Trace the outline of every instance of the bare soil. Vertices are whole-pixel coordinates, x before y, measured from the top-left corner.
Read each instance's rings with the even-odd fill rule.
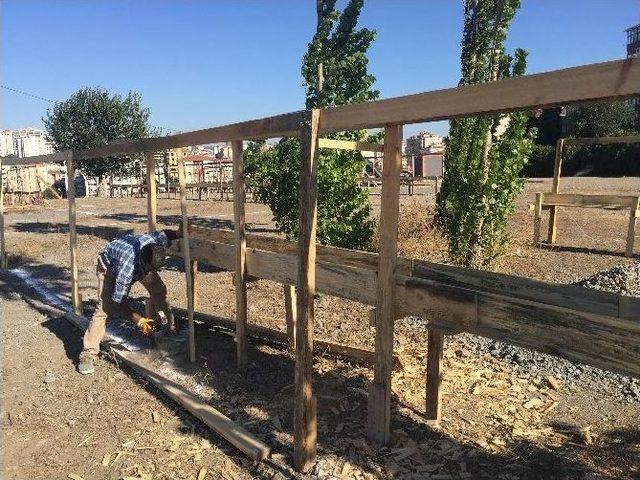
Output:
[[[288,353],[266,345],[251,345],[249,373],[243,378],[234,369],[235,344],[229,335],[201,325],[197,333],[199,358],[197,367],[175,365],[176,374],[215,406],[272,445],[276,457],[271,464],[254,465],[221,439],[114,361],[105,359],[92,377],[77,375],[74,363],[81,345],[80,333],[40,303],[35,293],[19,284],[14,275],[0,274],[2,371],[2,479],[65,478],[71,473],[87,479],[136,478],[195,478],[203,467],[207,478],[268,478],[294,475],[287,467],[292,450],[293,360]],[[320,356],[314,364],[319,421],[319,459],[314,474],[342,478],[640,478],[640,404],[580,387],[554,389],[545,378],[515,372],[511,366],[487,355],[465,354],[457,337],[448,338],[445,353],[443,421],[437,428],[424,420],[426,332],[414,325],[399,321],[394,344],[404,367],[393,375],[393,443],[388,449],[372,450],[366,443],[366,392],[371,369]],[[532,247],[533,216],[528,207],[536,191],[550,191],[550,179],[528,181],[510,225],[512,239],[504,255],[491,266],[493,270],[552,282],[573,283],[599,271],[633,261],[623,256],[629,212],[588,209],[561,209],[558,219],[558,245],[548,248]],[[11,267],[20,267],[68,299],[69,289],[66,202],[52,200],[46,208],[7,215],[7,244]],[[94,258],[105,242],[130,231],[141,232],[146,229],[145,198],[85,199],[78,200],[79,261],[83,299],[95,298]],[[430,194],[401,197],[400,254],[439,262],[446,261],[446,243],[431,225],[434,197]],[[316,337],[368,348],[373,346],[373,330],[368,323],[368,306],[323,295],[316,300]],[[235,298],[230,274],[201,266],[197,310],[233,319]],[[249,285],[249,321],[284,330],[284,302],[281,285],[259,280]],[[562,191],[573,192],[638,194],[640,179],[563,178]],[[233,214],[231,201],[193,201],[188,203],[191,217],[210,226],[232,228]],[[184,275],[179,262],[172,262],[162,274],[168,286],[170,299],[176,306],[186,306]],[[277,233],[267,206],[249,202],[247,209],[248,227],[255,232]],[[162,225],[173,227],[179,222],[179,201],[160,198],[157,217]],[[131,291],[134,298],[145,295],[139,284]],[[371,196],[377,212],[380,196]]]

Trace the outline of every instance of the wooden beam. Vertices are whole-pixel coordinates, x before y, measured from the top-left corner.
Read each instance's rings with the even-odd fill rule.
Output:
[[[296,330],[296,313],[297,315],[296,306],[296,295],[295,286],[286,284],[283,284],[283,288],[285,304],[285,313],[288,343],[288,348],[290,352],[295,352]]]
[[[70,255],[71,282],[72,288],[72,299],[73,309],[76,314],[82,315],[83,309],[82,302],[80,297],[78,276],[77,253],[76,211],[75,192],[75,161],[72,153],[68,152],[66,161],[67,171],[67,188],[68,210],[69,237]]]
[[[534,227],[533,242],[535,246],[539,245],[541,236],[542,211],[543,193],[537,192],[535,199],[534,222]]]
[[[626,247],[625,253],[627,257],[633,257],[634,248],[636,233],[636,227],[637,219],[640,214],[639,210],[640,208],[640,197],[636,197],[634,204],[631,206],[628,229]]]
[[[108,350],[143,378],[151,383],[162,392],[208,426],[212,430],[220,435],[226,440],[250,458],[258,461],[265,460],[270,455],[270,448],[243,428],[232,421],[206,401],[190,392],[184,387],[158,372],[154,367],[142,354],[125,350],[113,339],[106,335],[102,343],[108,345]],[[88,322],[84,317],[65,311],[65,317],[72,323],[81,330],[85,330]]]
[[[385,126],[384,150],[379,236],[380,249],[377,286],[375,351],[376,351],[376,364],[374,368],[374,379],[370,386],[368,401],[368,437],[371,442],[382,445],[387,444],[390,438],[390,422],[391,382],[395,309],[395,271],[397,260],[397,241],[399,206],[400,178],[402,159],[401,155],[402,127],[398,125]]]
[[[319,141],[319,148],[328,148],[342,150],[359,151],[363,151],[384,152],[384,147],[382,144],[358,141],[340,140],[335,139],[321,138]]]
[[[426,419],[439,422],[441,418],[442,395],[443,363],[444,341],[445,337],[443,333],[435,329],[428,330],[428,339],[426,369]]]
[[[379,261],[376,253],[322,245],[316,245],[316,257],[318,262],[331,263],[338,263],[343,266],[349,266],[377,270]],[[283,238],[248,233],[246,233],[247,248],[297,255],[298,251],[298,245]],[[234,245],[234,235],[232,230],[215,229],[193,224],[190,227],[190,237],[198,239]],[[411,276],[412,259],[399,257],[396,270],[397,274]]]
[[[329,108],[322,111],[321,134],[358,129],[378,128],[388,124],[407,124],[450,119],[483,114],[492,114],[557,106],[635,96],[640,96],[640,58],[625,59],[505,79],[494,82],[470,85],[388,99]]]
[[[559,193],[561,173],[563,157],[564,139],[561,138],[557,141],[555,153],[554,168],[554,173],[552,189],[552,193]],[[556,230],[557,214],[557,206],[552,206],[550,210],[548,236],[548,244],[554,244],[556,240],[557,228]],[[538,244],[539,242],[539,236],[538,238]]]
[[[176,148],[220,142],[225,142],[237,140],[273,138],[287,136],[298,136],[300,122],[304,116],[304,112],[295,112],[254,120],[167,136],[116,141],[104,146],[76,151],[76,159],[91,159],[109,156],[126,155],[149,150],[158,151]]]
[[[564,140],[564,145],[578,145],[609,144],[627,144],[640,143],[640,135],[634,135],[632,136],[606,137],[593,137],[571,138],[565,138],[559,140]]]
[[[22,166],[35,165],[45,163],[62,163],[66,161],[71,152],[70,150],[63,150],[65,151],[55,152],[51,154],[26,157],[18,157],[14,155],[12,156],[2,157],[2,164],[6,166]]]
[[[297,320],[296,343],[294,426],[294,467],[301,472],[308,472],[315,462],[317,445],[317,406],[312,384],[313,358],[314,303],[316,277],[316,233],[317,211],[317,171],[318,135],[320,111],[315,109],[308,111],[300,128],[301,150],[299,199],[298,203],[299,229],[299,254],[297,288]]]
[[[234,197],[234,225],[235,247],[235,281],[236,303],[236,336],[238,369],[243,372],[247,366],[247,343],[246,339],[247,313],[247,275],[246,252],[245,223],[245,192],[244,173],[243,144],[242,140],[232,142]]]
[[[190,272],[191,264],[191,253],[189,236],[187,207],[185,183],[185,178],[184,163],[183,159],[178,159],[178,172],[180,191],[181,212],[183,237],[181,241],[182,245],[182,254],[184,261],[187,295],[188,319],[189,351],[189,358],[191,362],[195,362],[196,358],[195,347],[195,337],[193,317],[194,311],[194,288]]]
[[[545,193],[543,194],[543,205],[590,208],[632,209],[638,196],[636,195],[612,195],[590,194]]]
[[[192,281],[192,300],[194,311],[198,308],[198,290],[199,278],[198,271],[199,267],[198,265],[198,261],[191,258],[189,274],[190,274]]]
[[[314,353],[323,356],[327,356],[339,358],[362,365],[373,366],[375,362],[375,352],[362,348],[325,340],[314,338]],[[255,324],[247,324],[247,331],[248,337],[263,340],[275,345],[289,347],[289,333]],[[194,312],[194,319],[215,327],[223,328],[231,332],[235,332],[235,321],[230,319],[200,312]],[[173,307],[174,313],[179,316],[187,317],[187,310],[179,307]],[[402,370],[402,365],[400,358],[394,354],[394,370]]]
[[[157,194],[155,169],[156,163],[153,151],[145,151],[146,174],[147,196],[147,210],[148,230],[151,232],[155,231],[157,227]]]
[[[212,430],[217,433],[243,453],[253,460],[260,461],[267,459],[270,453],[270,449],[267,445],[213,407],[209,402],[199,398],[182,386],[162,375],[144,360],[141,354],[117,349],[111,349],[117,357],[170,398],[180,405],[204,423]]]
[[[7,259],[5,239],[5,232],[4,209],[4,178],[2,168],[2,159],[0,159],[0,268],[7,269]]]

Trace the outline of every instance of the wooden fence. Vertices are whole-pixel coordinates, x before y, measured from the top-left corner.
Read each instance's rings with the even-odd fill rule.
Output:
[[[622,195],[608,194],[604,195],[588,194],[560,194],[560,182],[563,160],[564,147],[570,145],[619,144],[629,144],[640,143],[640,136],[622,136],[618,137],[559,138],[556,145],[552,191],[548,193],[541,192],[537,193],[534,206],[535,213],[534,224],[534,245],[540,245],[542,214],[542,209],[550,209],[549,224],[547,243],[555,245],[557,234],[557,221],[558,207],[575,207],[613,209],[626,209],[630,210],[625,253],[626,257],[632,257],[635,243],[637,219],[640,215],[640,186],[637,195]]]
[[[205,261],[235,271],[237,364],[242,371],[247,363],[247,276],[265,278],[297,287],[295,357],[294,466],[304,472],[314,464],[316,451],[316,404],[312,382],[314,294],[317,290],[375,306],[375,355],[374,378],[369,390],[368,438],[379,445],[389,442],[394,319],[411,313],[428,319],[430,327],[427,364],[427,410],[430,417],[438,419],[443,339],[446,332],[467,331],[619,372],[640,376],[640,303],[637,299],[574,287],[554,285],[508,276],[402,259],[397,254],[402,125],[474,115],[506,113],[514,111],[640,96],[640,57],[479,84],[321,110],[309,110],[169,136],[118,141],[101,147],[18,160],[23,164],[57,161],[66,162],[70,179],[74,176],[76,161],[145,152],[148,172],[153,172],[153,152],[192,145],[231,141],[234,147],[234,209],[235,229],[231,239],[228,233],[207,232],[188,225],[183,164],[180,176],[182,219],[185,234],[180,247],[186,269],[191,360],[195,358],[193,324],[195,299],[193,293],[194,261]],[[380,255],[316,246],[317,162],[320,134],[366,128],[385,128],[380,227]],[[299,240],[297,244],[261,239],[245,234],[242,141],[295,135],[301,139],[299,206]],[[82,309],[78,293],[74,191],[70,187],[68,200],[73,301],[76,312]],[[155,174],[147,177],[149,230],[156,229]],[[0,234],[4,255],[4,229]],[[0,209],[0,228],[4,219]]]

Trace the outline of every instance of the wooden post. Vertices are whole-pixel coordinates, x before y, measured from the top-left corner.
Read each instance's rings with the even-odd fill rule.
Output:
[[[155,231],[157,227],[156,223],[157,219],[157,193],[155,169],[156,161],[155,163],[154,152],[148,151],[150,152],[145,152],[146,172],[147,196],[147,205],[148,229],[150,232]]]
[[[288,342],[288,348],[290,352],[295,352],[296,330],[296,294],[295,287],[291,285],[283,284],[285,304],[286,323]]]
[[[444,334],[436,329],[428,329],[428,341],[426,367],[426,419],[431,420],[440,421],[441,417],[441,397],[442,371],[444,344]]]
[[[77,256],[76,212],[75,191],[75,168],[73,152],[69,151],[67,158],[67,187],[69,235],[70,257],[71,278],[72,288],[72,302],[74,312],[78,315],[82,315],[83,309],[79,289],[78,275]]]
[[[191,265],[190,248],[188,224],[185,178],[184,163],[181,158],[178,162],[178,172],[180,191],[180,197],[183,233],[182,244],[182,252],[184,260],[187,294],[188,327],[189,343],[189,357],[191,362],[195,362],[196,358],[195,353],[194,313],[194,292],[191,273],[190,275]]]
[[[240,371],[244,371],[247,366],[247,291],[246,285],[247,279],[246,254],[245,211],[244,171],[243,154],[243,141],[232,141],[234,196],[234,205],[235,261],[236,323],[237,364]]]
[[[640,197],[637,197],[631,207],[630,214],[626,246],[626,256],[631,257],[633,256],[636,233],[636,227],[637,219],[640,214],[639,210],[640,208]]]
[[[390,436],[391,376],[393,365],[394,301],[395,271],[397,260],[397,240],[401,162],[402,125],[387,125],[385,129],[382,183],[379,243],[380,247],[377,289],[376,314],[376,334],[375,341],[376,363],[374,369],[374,379],[370,387],[368,401],[368,438],[373,443],[383,445],[388,443]]]
[[[7,268],[7,260],[5,240],[5,233],[4,210],[4,179],[2,171],[2,162],[0,158],[0,268]]]
[[[295,368],[294,443],[294,467],[301,472],[306,472],[315,464],[317,441],[317,406],[312,384],[315,276],[317,201],[317,157],[320,110],[314,109],[306,112],[306,120],[302,123],[300,132],[301,150],[299,199],[299,247],[297,293],[296,363]]]
[[[198,297],[197,293],[198,289],[198,260],[191,260],[190,269],[190,274],[192,281],[192,295],[193,309],[195,313],[198,307]]]
[[[536,195],[534,215],[534,231],[533,240],[534,246],[538,246],[540,242],[541,233],[542,213],[543,193],[539,192]]]
[[[562,156],[564,145],[564,139],[560,138],[557,142],[555,155],[554,168],[554,173],[552,189],[552,193],[559,193],[562,162]],[[549,244],[554,244],[556,240],[556,234],[557,206],[550,206],[550,209],[548,239],[547,240]]]

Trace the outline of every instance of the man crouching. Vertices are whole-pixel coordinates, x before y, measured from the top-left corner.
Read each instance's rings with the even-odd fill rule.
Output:
[[[97,257],[96,271],[98,282],[98,304],[84,335],[82,351],[79,356],[78,371],[82,374],[90,374],[94,372],[94,360],[99,352],[100,344],[105,334],[107,318],[117,314],[137,325],[143,334],[150,335],[159,323],[158,311],[163,311],[168,321],[167,328],[174,329],[172,310],[166,299],[167,289],[158,272],[166,256],[166,250],[170,242],[183,236],[181,228],[177,231],[165,230],[138,235],[129,234],[108,243]],[[147,290],[150,296],[147,313],[151,318],[144,317],[130,307],[128,295],[131,287],[137,280],[141,282]]]

